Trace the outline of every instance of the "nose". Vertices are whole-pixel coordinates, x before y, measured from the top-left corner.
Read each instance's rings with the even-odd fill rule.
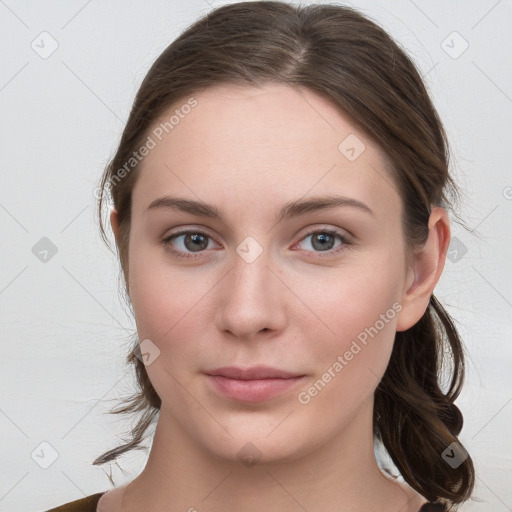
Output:
[[[280,277],[275,267],[264,252],[255,261],[247,262],[237,254],[234,258],[234,265],[220,284],[219,295],[219,304],[216,314],[216,322],[218,330],[224,334],[229,333],[236,339],[245,340],[254,339],[260,332],[269,334],[279,332],[285,328],[287,320],[287,308],[290,292]]]

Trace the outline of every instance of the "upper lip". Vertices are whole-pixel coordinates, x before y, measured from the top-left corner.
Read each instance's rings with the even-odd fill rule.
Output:
[[[304,376],[300,374],[266,366],[256,366],[244,369],[242,368],[230,366],[231,367],[224,367],[205,372],[207,375],[214,376],[222,376],[239,380],[247,380],[270,379],[274,378],[289,379]]]

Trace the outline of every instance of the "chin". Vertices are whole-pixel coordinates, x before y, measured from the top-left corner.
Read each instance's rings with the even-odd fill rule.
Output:
[[[301,425],[290,418],[283,420],[290,411],[274,416],[271,422],[269,416],[264,420],[258,421],[254,416],[250,419],[245,415],[236,422],[225,422],[219,416],[219,421],[226,429],[220,428],[212,428],[204,429],[204,423],[195,441],[216,458],[237,466],[241,465],[248,467],[283,464],[298,460],[316,449],[322,442],[321,438],[311,434],[308,439],[307,432],[315,432],[306,425]]]

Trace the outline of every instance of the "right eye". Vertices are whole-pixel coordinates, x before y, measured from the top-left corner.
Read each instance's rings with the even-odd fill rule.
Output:
[[[200,257],[200,253],[209,247],[209,241],[213,241],[209,235],[201,231],[195,230],[187,230],[174,233],[164,239],[162,242],[164,246],[170,253],[179,258],[195,258]],[[173,243],[180,239],[177,245],[181,246],[178,250]]]

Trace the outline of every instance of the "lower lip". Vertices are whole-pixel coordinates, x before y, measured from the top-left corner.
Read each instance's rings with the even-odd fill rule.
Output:
[[[305,376],[285,379],[279,378],[252,380],[242,380],[229,378],[221,376],[215,376],[207,375],[208,379],[219,394],[230,399],[247,402],[260,402],[277,396],[291,389],[303,380]]]

